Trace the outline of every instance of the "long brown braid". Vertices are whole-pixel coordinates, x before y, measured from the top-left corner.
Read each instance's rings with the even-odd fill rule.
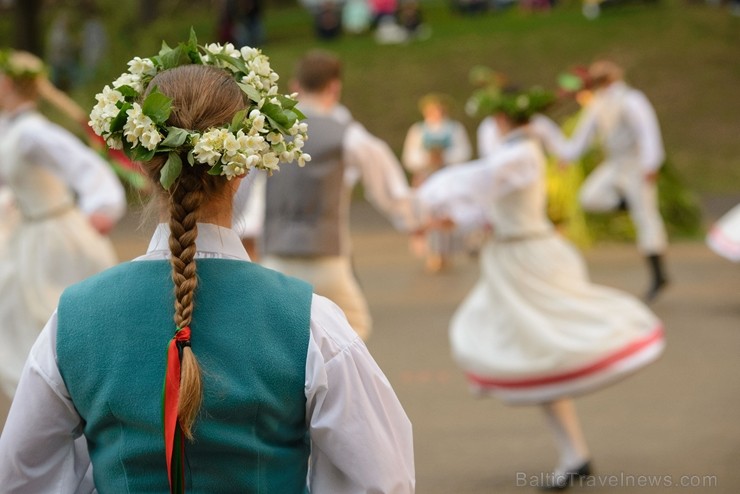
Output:
[[[174,321],[178,329],[191,325],[194,308],[194,299],[198,282],[196,274],[195,244],[198,233],[197,224],[203,206],[211,200],[224,193],[227,181],[224,177],[209,175],[207,166],[197,164],[193,166],[188,165],[186,153],[182,153],[183,168],[181,174],[168,191],[162,191],[168,206],[170,234],[169,243],[171,254],[172,277],[175,289],[175,308]],[[173,99],[173,109],[167,123],[181,128],[200,131],[229,123],[237,112],[245,107],[243,93],[231,76],[224,71],[210,66],[187,65],[159,73],[151,82],[149,88],[157,87],[159,91]],[[182,348],[181,376],[178,409],[178,422],[183,433],[188,439],[192,439],[192,428],[202,403],[202,384],[200,367],[193,351],[188,345]],[[145,165],[148,174],[159,190],[159,175],[166,159],[158,156]]]

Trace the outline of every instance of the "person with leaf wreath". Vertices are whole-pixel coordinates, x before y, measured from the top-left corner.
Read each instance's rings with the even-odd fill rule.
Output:
[[[413,493],[414,483],[411,425],[387,380],[335,304],[315,294],[306,283],[251,263],[237,235],[230,228],[235,189],[256,170],[277,172],[282,162],[303,165],[311,158],[302,150],[307,128],[293,98],[277,93],[277,76],[260,50],[213,44],[199,46],[193,32],[188,41],[173,48],[164,45],[158,55],[131,60],[128,71],[99,94],[90,123],[110,145],[141,161],[154,187],[161,220],[144,255],[68,288],[33,348],[0,440],[0,482],[5,493],[48,492],[292,493],[321,492],[363,493],[376,492]]]
[[[107,235],[126,211],[126,200],[123,187],[104,159],[67,130],[49,121],[37,109],[38,100],[49,98],[56,91],[46,77],[46,68],[40,59],[28,52],[5,50],[0,53],[0,184],[4,184],[6,196],[2,229],[5,244],[0,249],[0,318],[3,322],[1,332],[4,343],[0,348],[0,386],[3,393],[12,399],[26,358],[36,338],[56,306],[63,290],[69,285],[114,265],[118,259]]]
[[[293,84],[308,124],[312,126],[311,138],[305,147],[314,159],[311,167],[286,169],[267,180],[265,218],[261,248],[264,257],[261,262],[267,267],[309,281],[318,293],[331,299],[342,308],[354,330],[365,340],[370,336],[372,322],[366,300],[353,271],[351,256],[350,229],[351,192],[357,183],[362,182],[365,197],[401,231],[413,231],[422,224],[413,207],[412,193],[399,161],[385,142],[373,135],[352,117],[348,109],[340,103],[342,88],[342,62],[335,54],[322,50],[311,50],[297,61]]]
[[[493,225],[494,235],[480,252],[481,274],[478,283],[456,311],[450,323],[450,340],[453,357],[465,373],[472,391],[477,394],[495,396],[512,405],[537,405],[542,407],[559,454],[558,462],[552,473],[541,476],[541,487],[564,490],[577,479],[591,474],[591,456],[574,407],[573,397],[598,390],[655,361],[664,349],[662,322],[642,303],[627,293],[590,283],[584,262],[575,248],[558,234],[546,213],[545,157],[540,144],[527,128],[531,117],[551,103],[554,96],[538,88],[526,90],[504,90],[493,104],[493,111],[504,140],[498,150],[487,158],[437,172],[428,178],[418,191],[418,202],[435,220],[463,224],[477,220],[482,214]]]

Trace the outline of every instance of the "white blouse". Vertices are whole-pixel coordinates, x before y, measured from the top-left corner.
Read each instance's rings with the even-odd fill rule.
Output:
[[[312,492],[354,494],[373,492],[391,494],[413,493],[415,488],[412,430],[410,422],[391,386],[362,341],[351,328],[341,310],[329,300],[314,293],[311,306],[310,335],[306,363],[306,415],[312,444],[308,484]],[[83,425],[60,375],[56,361],[57,313],[48,322],[34,346],[28,359],[0,441],[0,484],[6,494],[36,492],[54,493],[95,492],[92,481],[90,461],[84,440],[80,439]],[[249,260],[239,238],[232,230],[209,224],[199,224],[196,257]],[[146,253],[133,262],[169,259],[167,225],[158,225]]]
[[[0,141],[15,125],[20,125],[17,146],[17,152],[23,160],[37,164],[47,169],[74,191],[77,197],[77,204],[84,214],[89,215],[94,213],[103,214],[114,221],[120,220],[126,212],[126,202],[125,191],[112,169],[99,154],[87,146],[67,130],[48,120],[36,112],[33,106],[28,105],[21,108],[13,114],[3,114],[0,118]]]

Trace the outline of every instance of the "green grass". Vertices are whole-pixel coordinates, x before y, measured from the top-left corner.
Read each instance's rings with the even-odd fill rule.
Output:
[[[552,12],[528,14],[516,9],[470,17],[454,14],[444,0],[428,0],[422,3],[424,17],[433,32],[429,39],[404,45],[385,46],[376,44],[371,35],[345,36],[333,42],[319,42],[314,38],[309,14],[302,7],[269,5],[266,14],[268,42],[264,49],[287,84],[295,59],[311,47],[323,47],[337,52],[345,61],[344,101],[358,119],[400,153],[406,130],[418,118],[417,99],[429,90],[449,93],[459,106],[454,113],[473,134],[477,122],[464,115],[461,108],[471,90],[467,77],[470,67],[482,64],[504,72],[522,84],[539,84],[552,87],[558,73],[575,64],[584,64],[603,54],[614,58],[626,67],[629,80],[643,90],[653,102],[662,124],[668,155],[678,174],[699,194],[730,194],[740,189],[740,100],[737,94],[740,83],[740,18],[730,16],[726,9],[708,7],[702,2],[691,3],[685,0],[633,3],[607,8],[599,19],[591,22],[582,17],[578,0],[562,0]],[[73,96],[86,107],[91,106],[95,92],[125,69],[125,62],[134,55],[155,54],[162,38],[172,43],[185,38],[192,24],[203,42],[215,38],[215,14],[211,3],[163,0],[163,16],[145,29],[136,24],[134,2],[101,0],[113,41],[109,58],[97,80],[76,90]],[[6,45],[12,20],[4,13],[0,19],[0,41]],[[55,11],[48,7],[43,17],[47,25]]]

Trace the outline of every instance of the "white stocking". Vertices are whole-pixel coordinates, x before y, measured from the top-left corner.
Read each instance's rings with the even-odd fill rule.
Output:
[[[573,401],[569,399],[561,399],[543,405],[548,425],[554,437],[559,455],[559,462],[555,472],[561,473],[578,468],[589,459],[589,452],[578,418]]]

